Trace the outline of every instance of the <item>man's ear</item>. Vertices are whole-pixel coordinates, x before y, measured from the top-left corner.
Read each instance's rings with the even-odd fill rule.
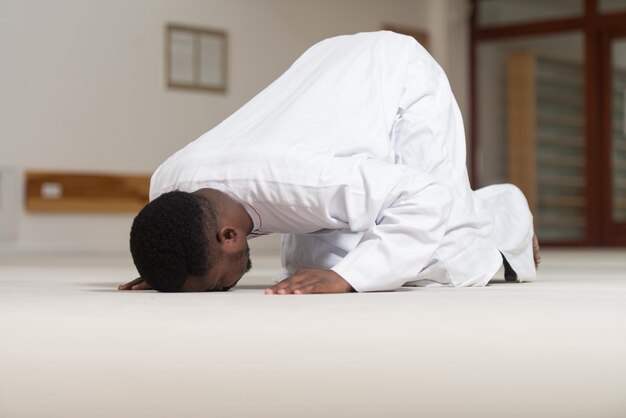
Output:
[[[230,227],[223,227],[218,231],[218,235],[217,239],[220,244],[225,244],[234,243],[238,238],[238,234],[236,230],[234,228]]]

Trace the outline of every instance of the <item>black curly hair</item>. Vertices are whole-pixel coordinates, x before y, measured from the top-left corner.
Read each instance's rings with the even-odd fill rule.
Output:
[[[214,208],[208,200],[188,192],[174,191],[162,195],[145,206],[134,219],[130,234],[130,249],[134,263],[141,277],[154,289],[165,292],[176,292],[181,290],[187,276],[203,276],[214,266],[214,261],[219,255],[219,247],[216,240],[216,220]]]

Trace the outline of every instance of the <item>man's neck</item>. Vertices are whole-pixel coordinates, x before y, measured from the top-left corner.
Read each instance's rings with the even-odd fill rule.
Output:
[[[250,216],[242,204],[219,190],[208,188],[204,188],[196,191],[193,193],[210,201],[216,211],[216,217],[220,222],[233,224],[248,234],[252,231],[254,225]]]

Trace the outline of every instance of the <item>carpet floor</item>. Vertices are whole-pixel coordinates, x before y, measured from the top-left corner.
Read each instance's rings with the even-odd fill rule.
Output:
[[[373,417],[626,417],[626,250],[553,250],[545,251],[538,281],[514,285],[497,279],[485,288],[403,288],[395,292],[360,294],[266,296],[263,292],[277,268],[277,258],[256,256],[254,268],[237,287],[227,293],[165,294],[154,292],[117,292],[116,285],[136,277],[127,257],[65,256],[0,256],[0,418],[47,417]]]

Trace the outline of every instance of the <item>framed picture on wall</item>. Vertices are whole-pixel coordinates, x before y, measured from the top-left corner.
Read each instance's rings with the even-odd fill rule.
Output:
[[[169,88],[175,88],[220,92],[227,91],[228,76],[228,51],[227,32],[213,29],[195,27],[177,24],[167,24],[166,29],[166,45],[165,49],[166,63],[166,83]]]

